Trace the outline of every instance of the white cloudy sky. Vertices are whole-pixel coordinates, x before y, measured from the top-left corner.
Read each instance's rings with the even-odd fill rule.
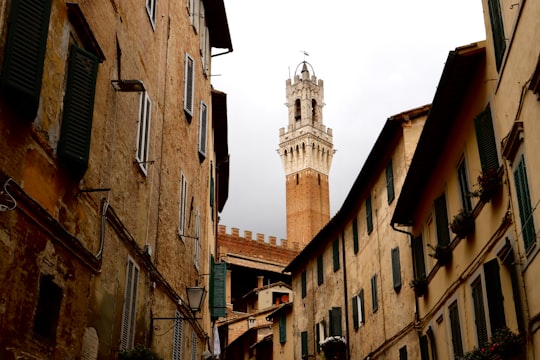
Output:
[[[431,103],[449,51],[461,46],[486,39],[481,0],[334,0],[277,0],[271,1],[249,0],[225,0],[226,8],[234,51],[230,54],[213,58],[212,81],[215,88],[228,94],[229,151],[231,156],[229,198],[221,217],[220,224],[271,236],[286,238],[285,195],[285,176],[278,153],[279,128],[287,126],[285,82],[304,58],[302,49],[310,53],[306,59],[313,67],[318,78],[324,80],[326,105],[323,109],[323,121],[333,132],[335,154],[330,175],[331,217],[340,208],[387,118],[400,112]]]

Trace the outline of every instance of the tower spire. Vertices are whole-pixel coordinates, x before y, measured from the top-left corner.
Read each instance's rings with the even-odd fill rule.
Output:
[[[323,81],[316,78],[314,68],[305,60],[298,65],[292,79],[286,79],[286,90],[288,113],[288,128],[281,128],[279,132],[280,136],[279,151],[286,177],[286,197],[287,239],[305,246],[330,219],[329,190],[328,177],[334,152],[332,138],[332,130],[324,126],[322,110],[324,103],[324,92]],[[305,56],[309,55],[304,50]]]

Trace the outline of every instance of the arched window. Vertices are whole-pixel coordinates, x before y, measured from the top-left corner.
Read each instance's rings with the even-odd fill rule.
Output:
[[[312,99],[312,123],[314,124],[318,122],[317,111],[317,101],[314,99]]]
[[[301,108],[300,99],[296,99],[295,104],[295,120],[300,120],[301,118]]]

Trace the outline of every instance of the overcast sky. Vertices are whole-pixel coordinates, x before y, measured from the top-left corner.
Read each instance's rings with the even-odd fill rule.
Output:
[[[303,50],[310,54],[305,59],[313,66],[316,76],[324,81],[323,123],[332,129],[335,153],[329,178],[330,186],[331,217],[339,210],[385,122],[390,116],[432,102],[448,53],[458,47],[486,39],[481,0],[371,0],[277,0],[271,1],[249,0],[225,0],[225,4],[234,51],[230,54],[214,57],[212,63],[212,83],[216,89],[228,93],[228,139],[230,158],[229,198],[221,215],[220,224],[237,228],[263,234],[286,239],[285,176],[277,150],[279,146],[279,128],[287,126],[285,82],[304,59]]]

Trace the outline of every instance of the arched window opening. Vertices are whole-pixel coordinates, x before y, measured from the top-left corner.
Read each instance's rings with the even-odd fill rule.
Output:
[[[295,104],[295,120],[297,120],[297,121],[301,119],[301,108],[300,99],[296,99]]]
[[[314,124],[318,122],[317,109],[317,101],[314,99],[312,99],[312,123]]]

